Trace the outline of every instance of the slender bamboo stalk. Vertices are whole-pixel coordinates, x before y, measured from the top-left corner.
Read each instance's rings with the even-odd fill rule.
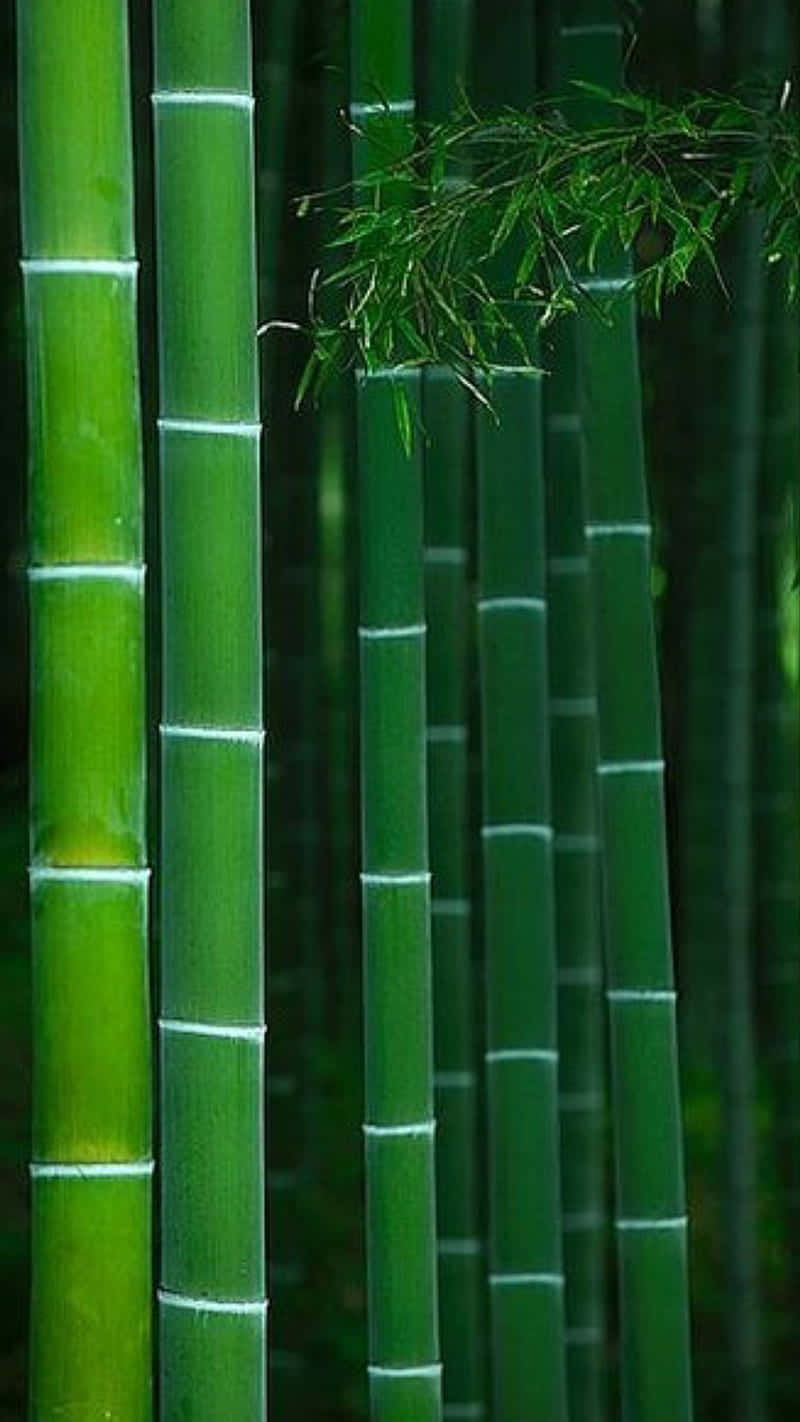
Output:
[[[479,1107],[469,871],[467,598],[468,590],[467,478],[470,423],[465,393],[448,371],[435,367],[424,373],[423,420],[426,432],[425,465],[425,579],[428,628],[428,755],[434,987],[435,1096],[438,1127],[437,1147],[438,1263],[446,1416],[482,1416],[485,1406],[484,1246],[480,1216]]]
[[[139,1422],[151,1418],[151,1107],[148,985],[141,441],[137,357],[127,7],[84,0],[69,6],[36,0],[18,9],[23,250],[30,418],[30,592],[32,631],[32,715],[31,884],[33,951],[34,1093],[32,1188],[33,1227],[30,1414],[33,1419],[124,1417]]]
[[[255,337],[254,177],[248,0],[221,8],[211,0],[159,0],[155,7],[157,227],[161,393],[163,604],[161,1126],[162,1132],[161,1403],[163,1419],[263,1418],[265,1410],[266,1319],[264,1240],[262,877],[262,728],[258,388]]]
[[[469,871],[468,666],[467,604],[469,593],[468,477],[471,463],[470,414],[467,392],[447,367],[432,367],[423,373],[425,542],[425,581],[427,617],[428,755],[434,992],[434,1047],[436,1074],[438,1271],[446,1417],[481,1417],[486,1406],[485,1287],[485,1247],[482,1235],[479,1137],[480,1109],[472,951],[472,896]],[[471,0],[431,0],[423,12],[425,26],[421,82],[423,116],[441,121],[457,103],[467,81],[472,13]]]
[[[752,819],[753,731],[755,670],[756,515],[764,333],[764,293],[759,251],[762,236],[760,219],[747,217],[738,235],[732,349],[727,505],[727,624],[726,687],[724,721],[725,857],[724,883],[726,988],[725,1037],[726,1058],[725,1091],[728,1182],[727,1252],[732,1410],[740,1422],[760,1422],[764,1409],[756,1206],[757,1175],[755,1047],[751,980],[753,823]]]
[[[441,1415],[436,1282],[429,897],[425,800],[425,710],[421,487],[419,457],[403,455],[395,426],[391,375],[362,376],[358,388],[362,556],[361,697],[365,1015],[368,1298],[371,1416],[379,1422],[404,1418],[437,1419]],[[404,376],[406,395],[416,403],[415,381]]]
[[[478,618],[482,732],[484,917],[487,989],[486,1057],[489,1158],[489,1276],[494,1422],[525,1418],[557,1422],[567,1416],[559,1153],[557,1016],[547,675],[545,512],[541,378],[538,372],[497,364],[489,389],[499,422],[479,415],[477,429],[479,584]],[[536,92],[535,20],[532,8],[519,4],[503,8],[500,33],[490,36],[494,16],[488,6],[479,6],[476,85],[480,101],[493,107],[529,104]]]
[[[419,375],[384,368],[360,374],[357,381],[361,599],[360,656],[364,987],[366,1203],[370,1406],[373,1422],[437,1422],[441,1415],[436,1258],[430,914],[426,801],[425,714],[425,647],[421,460],[418,440],[411,454],[404,453],[395,421],[399,392],[419,418]],[[353,164],[356,173],[407,146],[407,121],[412,112],[412,10],[408,0],[351,0],[351,118],[365,136],[354,143]]]
[[[596,680],[588,551],[585,533],[586,507],[577,323],[569,317],[556,326],[546,352],[550,373],[544,385],[547,552],[548,639],[559,1025],[559,1078],[568,1399],[570,1416],[590,1422],[607,1414],[606,1339],[606,1077],[600,885],[600,848],[596,796],[597,732]],[[560,94],[560,0],[548,0],[538,14],[542,82],[549,93]]]
[[[796,1109],[800,1063],[800,1028],[796,1008],[800,986],[800,884],[797,869],[800,853],[800,711],[797,698],[797,647],[791,630],[797,594],[792,588],[796,557],[789,514],[800,456],[800,333],[794,311],[789,311],[776,273],[767,286],[767,318],[758,528],[757,694],[754,730],[758,752],[754,766],[755,912],[755,955],[763,981],[765,1013],[759,1052],[765,1063],[772,1094],[776,1209],[781,1231],[780,1256],[788,1266],[781,1303],[774,1314],[768,1377],[775,1400],[790,1411],[798,1405],[798,1377],[793,1362],[794,1311],[792,1303],[798,1287],[798,1266],[792,1245],[800,1228],[800,1115]]]
[[[544,385],[548,550],[547,579],[555,891],[559,1014],[559,1092],[566,1297],[567,1374],[571,1417],[589,1422],[605,1415],[605,1273],[606,1237],[604,977],[600,925],[600,848],[596,804],[597,710],[588,549],[586,544],[582,429],[577,364],[577,329],[571,320],[554,331],[550,374]]]
[[[691,1417],[687,1241],[663,802],[663,769],[655,644],[650,591],[649,520],[644,469],[634,308],[622,291],[627,273],[623,258],[605,252],[587,288],[615,296],[607,324],[591,317],[581,321],[588,487],[588,525],[598,662],[599,793],[604,849],[607,972],[616,1153],[616,1222],[621,1301],[623,1414],[633,1422],[683,1422]],[[563,77],[594,81],[612,88],[620,84],[620,34],[615,6],[608,0],[575,0],[565,7],[562,47]],[[575,119],[589,124],[597,110],[594,100],[576,99]]]

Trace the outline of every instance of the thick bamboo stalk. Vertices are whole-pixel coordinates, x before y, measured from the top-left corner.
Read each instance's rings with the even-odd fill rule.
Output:
[[[161,1092],[161,1403],[163,1419],[262,1418],[265,1410],[266,1319],[264,1239],[262,876],[262,729],[258,387],[255,342],[254,175],[248,0],[226,7],[164,0],[155,7],[157,222],[161,404],[163,611]]]
[[[484,917],[487,1009],[486,1038],[489,1175],[489,1296],[491,1323],[493,1414],[496,1422],[526,1418],[556,1422],[567,1416],[559,1149],[557,1015],[548,708],[542,381],[539,372],[497,363],[488,388],[498,422],[481,413],[477,427],[479,583],[478,621],[482,736]],[[531,6],[515,5],[503,9],[499,34],[490,35],[494,17],[488,6],[479,7],[476,84],[479,101],[493,107],[530,104],[536,93],[535,17]]]
[[[588,549],[586,543],[582,429],[577,364],[577,330],[572,320],[556,328],[548,355],[551,372],[545,382],[545,467],[547,498],[547,576],[555,894],[559,1014],[559,1095],[566,1300],[567,1368],[570,1416],[586,1420],[603,1418],[606,1408],[605,1262],[607,1242],[605,1146],[606,1107],[605,1082],[604,979],[600,922],[600,846],[596,804],[597,710]]]
[[[23,250],[30,422],[30,593],[32,629],[31,848],[34,1062],[30,1415],[37,1422],[71,1416],[81,1422],[107,1415],[145,1422],[152,1416],[150,1295],[151,1131],[145,786],[144,589],[141,458],[126,5],[84,1],[68,6],[37,0],[18,11]]]
[[[613,297],[607,324],[590,315],[581,322],[588,488],[588,533],[594,601],[598,672],[599,795],[604,851],[607,974],[616,1155],[616,1224],[621,1304],[621,1364],[624,1416],[634,1422],[683,1422],[691,1417],[687,1240],[663,801],[663,769],[656,657],[650,590],[650,528],[644,469],[634,307],[624,290],[627,272],[624,259],[607,252],[585,284],[590,292]],[[565,10],[562,46],[563,77],[594,81],[612,88],[620,83],[620,35],[615,6],[605,0],[575,0]],[[589,124],[598,111],[594,100],[576,99],[574,119]]]
[[[436,1261],[431,962],[425,743],[425,650],[422,487],[419,440],[408,455],[400,442],[396,418],[398,392],[419,419],[419,375],[381,368],[360,374],[357,383],[361,600],[360,653],[364,995],[366,1203],[370,1408],[373,1422],[439,1422],[441,1407]],[[351,0],[351,119],[364,136],[354,142],[353,163],[355,173],[408,147],[408,119],[413,114],[411,5],[405,0]]]
[[[445,1417],[482,1417],[486,1407],[485,1284],[485,1247],[481,1217],[480,1102],[477,1055],[475,986],[472,957],[472,897],[469,838],[471,822],[468,764],[469,639],[467,615],[469,584],[468,477],[471,471],[470,409],[466,390],[445,366],[426,369],[423,384],[426,613],[427,617],[428,755],[434,992],[435,1093],[437,1124],[437,1192],[438,1264]],[[472,6],[469,0],[431,1],[423,12],[422,108],[425,119],[442,120],[456,105],[468,79]]]

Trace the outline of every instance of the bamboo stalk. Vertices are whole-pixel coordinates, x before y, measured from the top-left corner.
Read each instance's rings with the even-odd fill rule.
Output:
[[[724,920],[727,1001],[725,1016],[725,1098],[728,1181],[727,1254],[729,1270],[729,1320],[732,1411],[743,1422],[760,1422],[764,1412],[757,1222],[757,1146],[755,1134],[756,1086],[751,954],[753,825],[752,798],[755,659],[756,512],[764,332],[764,291],[760,260],[761,220],[748,217],[738,234],[731,371],[731,422],[728,433],[726,694],[723,725],[725,813]]]
[[[588,531],[598,658],[599,797],[604,850],[607,973],[616,1154],[616,1225],[621,1304],[621,1361],[624,1416],[639,1422],[680,1422],[691,1417],[687,1240],[663,802],[663,768],[655,644],[650,591],[650,529],[644,469],[634,308],[624,289],[627,273],[624,259],[606,251],[586,284],[589,291],[613,296],[607,323],[591,316],[581,322],[588,485]],[[602,0],[576,0],[565,8],[562,48],[563,75],[618,88],[620,81],[620,35],[615,6]],[[577,98],[573,118],[589,125],[597,111],[597,100]]]
[[[469,584],[468,478],[471,464],[470,413],[467,393],[451,371],[444,366],[428,368],[423,375],[422,408],[424,429],[425,583],[428,630],[427,657],[428,713],[427,747],[432,880],[432,940],[434,983],[434,1033],[437,1170],[438,1263],[445,1416],[484,1416],[486,1403],[485,1247],[481,1217],[480,1108],[472,950],[472,888],[470,880],[469,832],[471,824],[468,761],[469,640],[467,617]],[[472,7],[470,0],[432,1],[423,11],[422,109],[426,120],[442,120],[457,103],[468,77]]]
[[[265,1410],[266,1319],[264,1240],[262,877],[262,729],[258,390],[255,336],[254,180],[249,15],[246,0],[227,7],[161,1],[155,8],[155,113],[161,410],[163,606],[161,1110],[162,1156],[160,1329],[162,1415],[165,1419],[262,1418]]]
[[[364,990],[366,1207],[370,1409],[373,1422],[438,1422],[441,1412],[436,1259],[431,962],[425,743],[425,647],[421,460],[418,441],[409,455],[403,451],[396,423],[397,397],[419,418],[419,374],[380,368],[359,373],[357,386],[360,546],[360,683]],[[408,0],[351,0],[351,119],[363,136],[354,142],[353,165],[356,174],[408,146],[408,119],[412,114],[412,11]]]
[[[423,421],[426,431],[425,464],[425,580],[428,629],[427,664],[429,693],[427,743],[432,878],[432,938],[434,981],[435,1100],[438,1126],[437,1145],[438,1265],[445,1407],[476,1410],[485,1408],[485,1329],[484,1312],[485,1254],[480,1214],[479,1119],[475,994],[472,969],[471,888],[469,876],[468,731],[468,641],[467,632],[468,562],[466,483],[470,425],[466,393],[443,367],[426,370],[423,388]]]
[[[32,629],[31,838],[34,1065],[30,1415],[35,1420],[120,1416],[143,1422],[152,1417],[150,1291],[151,1127],[146,856],[141,437],[137,355],[127,10],[124,4],[34,2],[18,10],[23,251],[30,422],[30,596]]]
[[[557,1421],[567,1416],[559,1155],[557,1017],[548,712],[542,397],[540,372],[498,363],[489,383],[498,423],[480,414],[477,426],[479,585],[478,620],[482,738],[484,919],[487,997],[486,1041],[489,1168],[489,1284],[492,1356],[493,1417],[499,1422],[525,1418]],[[494,17],[488,6],[479,7],[476,86],[479,102],[496,107],[529,104],[536,93],[536,36],[533,9],[519,4],[503,8],[499,33],[491,34]]]
[[[765,1342],[775,1358],[793,1338],[794,1314],[792,1303],[798,1284],[798,1266],[791,1245],[800,1227],[800,1118],[795,1108],[800,1064],[800,1026],[796,1011],[800,982],[800,885],[798,881],[800,778],[800,717],[797,701],[797,648],[791,631],[797,592],[792,588],[795,560],[790,516],[796,471],[800,468],[800,332],[793,312],[787,309],[779,277],[768,280],[764,396],[757,537],[758,545],[757,677],[754,733],[758,750],[754,768],[755,910],[755,955],[764,989],[765,1020],[758,1048],[766,1066],[772,1098],[776,1207],[784,1246],[779,1253],[787,1262],[784,1302],[775,1312],[773,1336]],[[797,1370],[784,1360],[782,1370],[788,1406],[798,1403]],[[777,1369],[770,1364],[767,1377],[773,1382]]]
[[[577,363],[577,330],[573,321],[555,328],[550,356],[551,372],[544,384],[548,553],[547,576],[554,857],[559,1017],[559,1079],[568,1392],[570,1415],[588,1422],[606,1415],[605,1261],[606,1239],[604,979],[600,925],[600,846],[596,805],[597,709],[588,549],[586,542],[582,430]]]

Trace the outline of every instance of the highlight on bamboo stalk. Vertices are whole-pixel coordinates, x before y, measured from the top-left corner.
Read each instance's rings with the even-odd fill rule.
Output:
[[[228,6],[159,0],[154,12],[158,309],[161,391],[160,433],[163,624],[160,1085],[161,1089],[161,1264],[159,1293],[161,1406],[164,1419],[263,1418],[266,1407],[263,948],[263,764],[259,475],[260,436],[256,340],[253,118],[248,0]]]
[[[137,264],[134,251],[132,163],[126,5],[75,8],[37,0],[18,8],[23,263],[30,433],[31,794],[30,875],[33,951],[32,1284],[30,1350],[30,1416],[40,1422],[80,1409],[80,1416],[122,1416],[144,1422],[151,1417],[151,1073],[148,986],[148,880],[145,811],[144,589],[141,446],[136,329]]]

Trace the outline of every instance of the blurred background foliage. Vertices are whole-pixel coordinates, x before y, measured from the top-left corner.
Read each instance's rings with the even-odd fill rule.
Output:
[[[271,964],[299,964],[303,1009],[293,1042],[305,1084],[298,1192],[292,1208],[297,1258],[271,1289],[277,1306],[295,1279],[293,1306],[272,1314],[278,1356],[272,1382],[276,1417],[351,1422],[365,1415],[361,1137],[361,1064],[355,794],[353,542],[348,395],[333,389],[318,412],[292,413],[293,388],[305,355],[293,336],[272,331],[262,346],[268,443],[266,462],[270,719],[280,770],[271,883]],[[733,296],[730,304],[706,281],[670,300],[661,319],[641,321],[647,447],[656,529],[653,592],[658,614],[667,759],[674,930],[681,1000],[682,1062],[690,1205],[695,1387],[699,1422],[733,1417],[728,1322],[724,1075],[725,880],[719,846],[732,808],[715,744],[715,721],[724,697],[727,582],[724,525],[735,410],[735,346],[742,338],[733,247],[722,254]],[[757,1158],[756,1217],[766,1413],[775,1420],[800,1415],[800,1375],[796,1339],[800,1278],[800,895],[798,888],[798,721],[797,464],[798,378],[796,335],[768,291],[770,339],[764,357],[765,408],[776,422],[762,459],[778,462],[777,494],[762,521],[758,676],[781,691],[788,757],[775,769],[769,707],[755,724],[754,883],[769,881],[770,830],[758,816],[778,790],[784,797],[782,932],[794,952],[771,974],[775,918],[757,893],[748,928],[756,1061],[753,1109]],[[0,1406],[0,1422],[23,1416],[28,1273],[29,973],[26,889],[26,788],[25,433],[12,6],[0,11],[0,440],[4,492],[0,507]],[[339,112],[347,100],[345,0],[320,0],[314,5],[256,4],[256,89],[262,99],[283,83],[288,101],[284,130],[259,117],[261,201],[281,238],[262,242],[263,319],[301,317],[325,222],[298,223],[288,199],[346,178],[350,138]],[[737,73],[736,5],[719,0],[647,0],[628,6],[630,83],[671,99],[687,88],[721,87]],[[152,428],[154,402],[148,9],[134,6],[134,51],[140,216],[145,409]],[[150,533],[157,533],[153,441],[149,441]],[[757,33],[749,30],[744,51],[758,55]]]

